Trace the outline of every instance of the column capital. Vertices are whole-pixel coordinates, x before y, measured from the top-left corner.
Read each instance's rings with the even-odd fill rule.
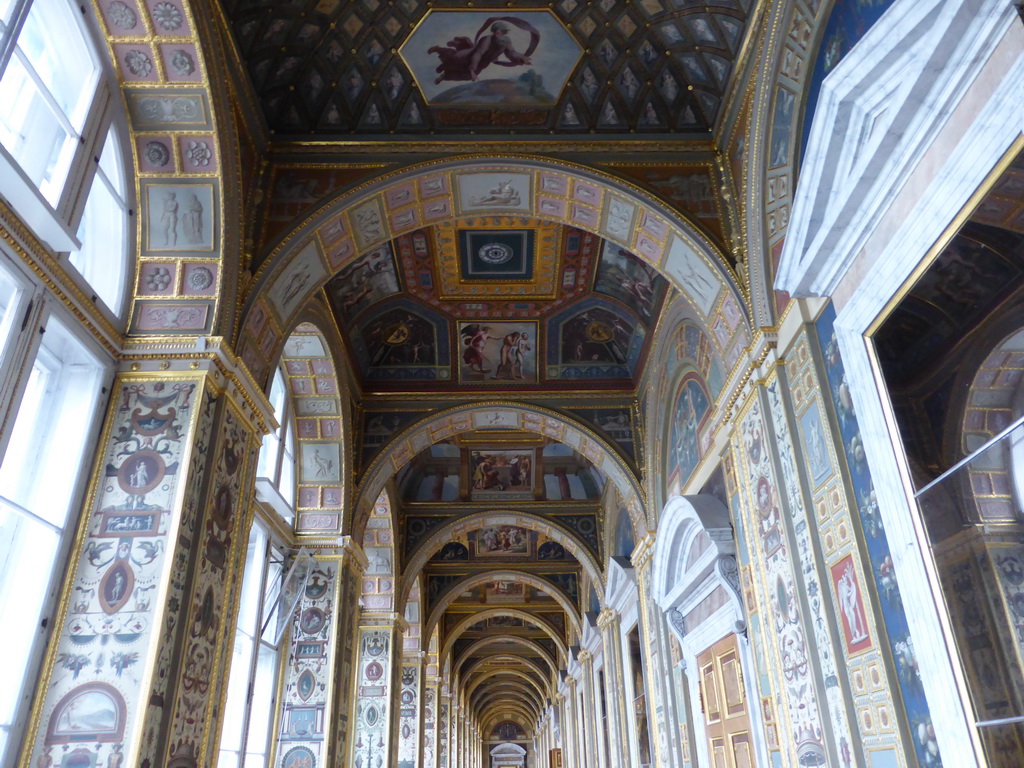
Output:
[[[556,692],[554,698],[556,703],[560,704],[564,703],[566,696],[560,692]]]
[[[603,630],[609,627],[614,622],[618,621],[619,617],[618,612],[611,608],[605,607],[599,612],[597,619],[597,624],[599,628]]]
[[[575,677],[571,675],[567,675],[564,681],[567,686],[571,688],[575,688],[577,681]]]
[[[582,666],[593,662],[593,654],[588,650],[583,650],[577,655],[577,659]]]
[[[347,566],[358,576],[362,575],[368,567],[369,563],[368,559],[363,550],[362,546],[351,536],[342,536],[338,548],[343,555],[343,562]]]
[[[158,339],[144,338],[125,340],[121,352],[120,371],[164,374],[201,371],[206,373],[218,389],[228,392],[231,397],[241,404],[246,414],[258,427],[261,434],[268,432],[276,423],[269,400],[225,338],[217,336],[181,337],[174,339],[163,337]]]
[[[654,532],[648,532],[637,544],[630,558],[634,568],[638,575],[646,570],[649,566],[652,560],[655,549],[655,536]]]

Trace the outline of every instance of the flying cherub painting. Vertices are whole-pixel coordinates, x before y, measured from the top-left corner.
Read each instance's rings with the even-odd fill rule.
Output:
[[[581,55],[581,47],[553,14],[545,10],[523,11],[508,15],[496,15],[494,11],[456,10],[431,10],[400,49],[401,56],[415,76],[421,91],[432,106],[511,105],[554,105]]]

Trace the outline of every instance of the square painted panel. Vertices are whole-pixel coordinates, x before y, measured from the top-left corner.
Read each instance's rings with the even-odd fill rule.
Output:
[[[459,230],[460,271],[462,280],[468,281],[491,280],[507,280],[520,281],[533,280],[535,235],[534,230]]]

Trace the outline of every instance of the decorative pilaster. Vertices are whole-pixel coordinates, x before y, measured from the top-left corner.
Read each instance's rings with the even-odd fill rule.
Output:
[[[609,608],[604,608],[598,615],[597,623],[601,632],[605,658],[605,693],[608,710],[609,728],[608,728],[610,768],[626,768],[630,765],[628,737],[628,727],[625,718],[628,711],[627,703],[624,699],[625,681],[623,675],[623,663],[619,613]]]
[[[577,710],[576,687],[576,679],[570,675],[565,678],[566,691],[564,705],[566,717],[564,721],[565,731],[563,735],[566,755],[566,768],[581,768],[579,743],[580,725]]]
[[[355,579],[344,577],[347,571],[361,572],[366,560],[359,547],[350,537],[344,537],[341,547],[316,550],[317,567],[311,575],[291,623],[287,665],[283,669],[279,705],[281,712],[278,727],[275,765],[286,765],[298,759],[312,757],[316,764],[330,764],[343,741],[325,739],[326,725],[342,719],[347,723],[349,680],[332,673],[336,666],[351,669],[351,659],[343,653],[346,621],[338,619],[351,616],[356,608]],[[330,728],[332,737],[337,729]]]
[[[331,730],[333,744],[328,750],[328,755],[333,756],[335,765],[343,766],[351,764],[352,747],[351,736],[354,725],[352,719],[357,692],[353,670],[358,668],[360,612],[359,601],[361,590],[361,579],[368,566],[368,560],[360,545],[349,537],[345,537],[342,546],[344,556],[338,570],[339,594],[337,606],[341,617],[337,622],[333,688],[335,693],[337,719]]]
[[[647,699],[647,715],[655,765],[659,768],[668,765],[669,746],[664,704],[668,695],[664,687],[670,679],[669,666],[666,661],[664,652],[658,640],[657,624],[659,611],[653,603],[650,590],[651,576],[651,566],[655,549],[655,536],[649,532],[637,545],[631,557],[637,579],[641,627],[640,644],[644,658],[645,680]]]
[[[451,721],[451,711],[450,696],[442,685],[440,697],[439,712],[437,724],[437,732],[438,768],[450,768],[449,751]]]
[[[427,675],[423,700],[423,722],[421,755],[422,753],[422,768],[437,768],[438,699],[440,682],[435,675]],[[436,671],[436,665],[432,664],[431,669]]]
[[[398,743],[398,708],[396,704],[400,682],[399,672],[402,632],[408,627],[403,617],[393,614],[379,614],[363,613],[359,629],[359,664],[356,674],[357,686],[353,724],[352,748],[349,765],[353,768],[364,768],[368,766],[390,766],[396,763]]]
[[[422,722],[421,694],[422,690],[423,662],[421,653],[411,658],[406,658],[403,662],[401,676],[399,746],[398,755],[398,768],[419,768]]]
[[[583,755],[590,756],[590,765],[596,766],[598,753],[597,742],[597,719],[594,694],[595,678],[593,668],[593,657],[590,651],[582,650],[577,657],[581,667],[582,714],[581,721],[584,725]]]
[[[226,688],[226,667],[234,618],[229,606],[244,555],[248,502],[256,450],[269,409],[228,352],[218,346],[200,359],[131,362],[115,379],[86,505],[74,543],[51,642],[35,702],[22,762],[37,765],[59,764],[68,744],[76,744],[97,764],[198,766],[212,763],[216,747],[218,714]],[[102,720],[86,715],[103,712]]]

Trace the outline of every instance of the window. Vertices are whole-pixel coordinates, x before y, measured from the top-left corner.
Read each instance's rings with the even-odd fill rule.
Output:
[[[219,767],[227,768],[263,768],[267,763],[276,694],[280,647],[275,617],[284,576],[285,550],[273,543],[263,523],[257,520],[251,529],[246,563],[238,605],[238,615],[220,748]]]
[[[55,316],[51,316],[31,364],[0,471],[0,621],[6,626],[23,626],[34,623],[36,632],[7,632],[0,636],[0,654],[6,663],[0,666],[0,762],[4,761],[8,746],[17,742],[14,732],[21,729],[33,689],[25,681],[34,681],[47,633],[46,622],[53,610],[70,541],[73,536],[82,489],[90,458],[86,450],[94,435],[107,367]],[[0,295],[11,307],[9,285],[0,277]],[[9,330],[9,310],[2,321]],[[27,331],[35,334],[35,325]]]
[[[0,103],[0,192],[12,205],[24,222],[56,252],[67,253],[75,272],[89,284],[86,289],[118,316],[122,310],[128,246],[127,227],[129,210],[125,180],[123,149],[112,124],[113,105],[119,103],[103,74],[99,55],[85,28],[80,7],[66,0],[0,0]]]
[[[123,168],[120,162],[121,147],[114,129],[109,128],[102,151],[98,158],[96,171],[79,226],[77,236],[82,246],[68,255],[70,262],[89,284],[95,293],[115,314],[119,312],[124,292],[125,261],[123,257],[127,248],[127,227],[128,221]],[[122,256],[118,258],[110,258],[110,254]]]
[[[5,44],[14,36],[17,41],[0,78],[0,96],[6,108],[0,112],[0,141],[51,206],[57,208],[74,155],[82,137],[81,132],[96,91],[99,69],[96,55],[86,38],[75,9],[65,0],[34,0],[30,4],[24,0],[12,9],[12,23],[3,26],[2,33]]]
[[[269,502],[281,516],[290,523],[294,518],[295,486],[295,435],[291,405],[283,372],[278,369],[273,380],[269,398],[279,425],[278,429],[264,436],[257,469],[259,496],[260,500]],[[279,496],[275,504],[274,495]]]

